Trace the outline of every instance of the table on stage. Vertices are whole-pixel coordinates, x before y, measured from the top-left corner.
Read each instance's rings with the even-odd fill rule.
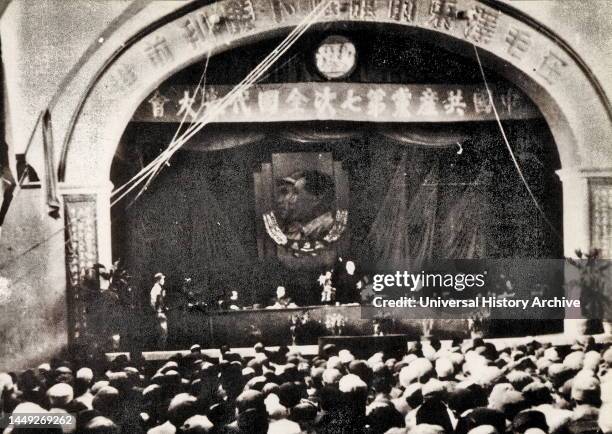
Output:
[[[196,342],[208,348],[216,348],[223,344],[232,346],[249,347],[260,341],[266,345],[317,344],[318,338],[324,336],[371,336],[382,329],[387,334],[399,334],[406,335],[413,340],[423,335],[423,321],[418,319],[398,318],[376,325],[374,320],[362,318],[362,307],[358,305],[344,305],[340,306],[313,306],[277,309],[252,309],[221,311],[177,310],[168,313],[169,333],[168,345],[172,348],[185,348]],[[432,330],[437,337],[447,339],[468,337],[469,333],[466,320],[436,319],[433,323]]]

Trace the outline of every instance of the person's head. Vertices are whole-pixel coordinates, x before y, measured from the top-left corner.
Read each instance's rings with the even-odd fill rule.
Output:
[[[601,408],[599,414],[598,421],[598,425],[600,429],[603,434],[608,434],[612,433],[612,403],[605,403]]]
[[[114,434],[120,432],[119,427],[110,419],[106,417],[102,416],[95,416],[85,423],[84,427],[82,428],[82,432],[88,434]]]
[[[534,381],[534,378],[526,372],[518,370],[514,370],[506,374],[506,378],[512,385],[515,389],[520,391],[528,385]]]
[[[540,429],[545,432],[548,432],[549,427],[548,426],[545,415],[541,412],[536,410],[527,410],[519,413],[513,418],[512,423],[512,431],[516,434],[521,434],[525,433],[528,429],[536,428]]]
[[[236,399],[236,414],[237,422],[241,432],[248,433],[255,433],[266,432],[268,427],[268,417],[264,399],[264,395],[260,392],[252,390],[247,390],[240,394]]]
[[[154,277],[155,281],[155,283],[157,283],[162,286],[165,284],[165,275],[162,273],[156,273]]]
[[[280,299],[280,298],[284,298],[286,295],[286,288],[283,286],[278,286],[276,289],[276,297]]]
[[[422,358],[417,358],[410,362],[408,366],[404,366],[399,373],[399,381],[402,386],[406,387],[413,382],[417,381],[424,384],[431,378],[433,377],[435,372],[433,364],[428,359]]]
[[[111,418],[114,416],[118,409],[119,405],[119,392],[116,388],[109,386],[104,386],[96,393],[93,399],[92,403],[93,409],[97,410],[104,416]]]
[[[402,396],[403,398],[410,407],[411,408],[415,408],[421,405],[423,402],[422,385],[419,383],[413,383],[406,387]]]
[[[237,415],[249,409],[255,409],[259,411],[265,411],[264,395],[260,392],[255,390],[246,390],[239,395],[236,399],[236,409]]]
[[[79,396],[88,391],[92,383],[93,379],[93,373],[91,369],[86,367],[78,369],[75,379],[74,384],[74,388],[75,396]]]
[[[416,420],[417,424],[426,424],[442,426],[446,432],[453,432],[452,424],[446,407],[443,402],[437,399],[426,400],[416,411]]]
[[[389,402],[382,401],[382,402],[373,405],[367,415],[367,420],[372,434],[386,433],[390,429],[394,427],[404,427],[404,419],[401,413]]]
[[[299,403],[301,398],[301,392],[300,387],[296,384],[292,382],[285,382],[279,386],[278,392],[277,392],[279,399],[280,404],[289,409],[293,407]]]
[[[449,358],[438,358],[435,362],[435,370],[437,375],[439,379],[443,380],[447,380],[451,379],[454,375],[455,368],[452,362]]]
[[[365,360],[357,359],[355,357],[352,353],[347,350],[340,351],[338,356],[343,364],[345,368],[347,368],[349,372],[355,374],[359,376],[367,383],[369,383],[373,372]]]
[[[168,406],[167,414],[170,421],[175,427],[180,427],[184,424],[186,420],[193,416],[197,413],[197,398],[187,393],[180,393],[172,398]]]
[[[481,407],[474,409],[474,410],[466,416],[465,420],[466,428],[468,431],[482,425],[491,425],[496,429],[498,433],[503,433],[506,429],[506,419],[503,413],[497,410]]]
[[[325,411],[332,411],[338,409],[341,405],[343,401],[343,396],[337,386],[328,385],[324,385],[320,390],[321,408]]]
[[[323,371],[321,376],[322,384],[325,385],[333,385],[338,384],[339,381],[341,377],[342,379],[342,374],[339,369],[332,368],[328,368]]]
[[[64,408],[71,402],[74,396],[73,388],[69,384],[63,383],[57,383],[51,387],[47,390],[47,394],[51,407]]]
[[[600,392],[600,384],[598,379],[593,376],[586,374],[588,375],[578,375],[573,378],[571,389],[571,399],[577,404],[585,404],[595,406],[601,405]]]
[[[180,432],[184,433],[195,434],[205,434],[213,432],[214,426],[208,417],[203,415],[195,415],[185,420],[182,426],[180,426]]]
[[[543,383],[539,381],[534,381],[525,386],[522,390],[522,392],[529,406],[534,406],[551,403],[553,399],[550,389]]]
[[[328,175],[316,170],[298,171],[280,180],[278,189],[277,202],[278,213],[280,218],[287,221],[308,222],[324,212],[328,211],[334,199],[334,184],[332,178]]]
[[[346,270],[349,275],[353,275],[355,271],[356,267],[354,262],[350,260],[346,262]]]
[[[461,415],[466,411],[475,407],[476,405],[473,392],[468,388],[458,388],[449,393],[448,399],[448,405],[451,410],[457,415]]]
[[[359,411],[364,410],[367,399],[368,391],[368,386],[361,378],[354,374],[346,374],[338,381],[338,388],[343,396],[343,401],[351,406],[354,410]]]

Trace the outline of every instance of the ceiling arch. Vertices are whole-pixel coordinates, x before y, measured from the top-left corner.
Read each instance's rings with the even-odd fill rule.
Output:
[[[533,100],[549,123],[558,147],[563,166],[593,168],[612,160],[612,152],[606,141],[611,134],[610,105],[597,81],[577,54],[554,33],[502,3],[491,0],[332,0],[324,13],[315,19],[317,24],[339,22],[348,23],[369,23],[398,26],[447,48],[473,57],[476,46],[486,65],[522,89]],[[121,135],[136,109],[145,97],[169,76],[208,55],[212,55],[252,41],[282,34],[300,23],[320,0],[225,0],[210,4],[191,3],[189,8],[174,10],[153,24],[146,25],[109,57],[102,68],[91,74],[89,86],[69,115],[54,121],[54,129],[62,132],[63,143],[61,149],[56,149],[60,180],[68,184],[107,181],[113,156]]]

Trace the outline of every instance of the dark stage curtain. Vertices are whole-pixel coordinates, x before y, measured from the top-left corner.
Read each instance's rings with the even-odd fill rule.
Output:
[[[467,184],[452,205],[441,227],[441,251],[447,259],[464,259],[483,258],[485,254],[485,244],[486,240],[483,219],[487,206],[486,198],[482,191],[485,187],[487,177],[486,172],[481,171],[475,181]]]
[[[367,264],[376,269],[396,270],[420,268],[424,262],[430,260],[434,256],[435,236],[435,227],[438,197],[438,167],[435,163],[421,184],[416,185],[410,174],[414,169],[408,162],[407,153],[403,151],[401,159],[397,165],[379,210],[361,249],[361,262]],[[409,184],[413,191],[409,192]]]
[[[488,206],[484,192],[487,182],[485,172],[481,172],[476,178],[464,183],[450,183],[441,175],[439,158],[434,157],[433,161],[425,163],[430,169],[423,175],[418,174],[418,167],[424,165],[424,161],[403,150],[400,161],[396,165],[384,196],[378,207],[378,211],[359,252],[360,261],[368,268],[379,270],[419,270],[430,261],[437,259],[468,259],[484,257],[486,246],[486,229],[484,223],[484,214]]]
[[[194,274],[199,275],[199,280],[207,281],[209,289],[219,297],[222,293],[234,288],[246,288],[244,280],[245,271],[251,268],[252,264],[238,235],[242,228],[231,221],[225,208],[221,205],[204,180],[199,180],[193,198],[194,203],[206,204],[206,206],[191,206],[191,244],[190,248],[192,269]]]

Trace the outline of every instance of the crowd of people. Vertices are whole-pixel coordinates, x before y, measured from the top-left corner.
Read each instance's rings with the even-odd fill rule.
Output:
[[[188,355],[178,353],[160,364],[122,355],[109,362],[106,358],[86,358],[70,361],[55,359],[34,369],[0,374],[2,416],[37,413],[76,415],[76,425],[63,427],[64,432],[93,433],[251,433],[290,434],[294,433],[485,434],[537,434],[612,433],[612,346],[589,339],[571,346],[555,346],[534,341],[508,348],[498,348],[492,343],[478,339],[440,343],[435,339],[409,344],[404,354],[378,352],[365,359],[356,358],[349,350],[326,345],[316,357],[304,357],[298,350],[285,347],[272,351],[259,344],[255,345],[253,357],[244,358],[226,347],[221,349],[219,358],[211,358],[195,344]],[[3,432],[29,432],[23,428],[9,428]]]

